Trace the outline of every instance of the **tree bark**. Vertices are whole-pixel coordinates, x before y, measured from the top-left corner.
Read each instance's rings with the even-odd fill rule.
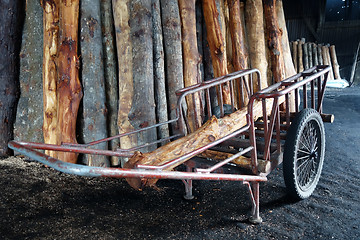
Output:
[[[330,54],[332,62],[333,69],[334,71],[334,75],[335,79],[341,79],[339,69],[339,65],[337,59],[335,48],[335,45],[331,45],[333,46],[330,46]]]
[[[168,121],[167,104],[166,87],[165,80],[164,57],[163,36],[161,18],[160,0],[152,0],[152,12],[153,34],[153,52],[154,62],[153,60],[154,68],[154,80],[155,94],[156,112],[156,116],[157,122],[163,122]],[[158,128],[158,132],[159,138],[165,138],[169,136],[169,130],[168,125],[164,125]]]
[[[219,13],[216,6],[215,0],[203,0],[203,7],[205,22],[206,23],[207,37],[208,42],[211,53],[213,68],[215,77],[219,77],[228,74],[227,66],[226,45],[225,47],[224,38],[221,28],[219,18],[218,19]],[[222,86],[222,93],[218,92],[218,98],[220,97],[219,95],[222,94],[223,102],[225,104],[231,104],[230,92],[230,88],[227,83]]]
[[[317,46],[318,59],[318,63],[321,65],[325,64],[323,62],[322,50],[322,46],[323,45],[319,44]]]
[[[247,107],[244,108],[222,118],[218,119],[214,116],[196,131],[186,136],[169,143],[151,152],[147,153],[136,152],[124,166],[126,168],[133,168],[140,164],[143,165],[161,165],[166,163],[185,154],[195,150],[212,142],[225,136],[246,125],[247,121],[246,119]],[[126,178],[127,182],[135,189],[139,190],[146,186],[154,187],[158,179]],[[256,101],[253,107],[254,119],[260,118],[263,114],[261,101]],[[266,112],[269,114],[272,108],[273,99],[268,99]],[[284,101],[284,98],[279,98],[280,103]],[[186,159],[176,165],[179,165],[189,159]],[[164,170],[168,171],[177,166],[172,167]]]
[[[79,1],[77,0],[71,1],[61,0],[60,5],[60,25],[59,38],[60,44],[57,62],[58,62],[58,81],[57,86],[58,114],[58,132],[59,142],[72,143],[76,143],[76,122],[80,101],[83,95],[79,78],[79,66],[78,45],[78,29],[79,7]],[[76,163],[78,154],[67,152],[59,152],[57,157],[61,160],[72,163]]]
[[[43,107],[44,111],[43,116],[43,127],[44,143],[57,145],[59,144],[57,132],[57,109],[58,105],[57,100],[57,82],[58,76],[56,59],[58,52],[59,30],[59,0],[52,1],[42,1],[43,13]],[[57,157],[57,151],[50,151],[46,150],[45,153],[52,157]]]
[[[13,139],[13,127],[15,119],[16,110],[16,106],[19,96],[19,54],[20,48],[18,47],[21,42],[21,32],[19,31],[23,12],[23,3],[19,0],[14,0],[10,1],[2,1],[0,11],[0,75],[0,107],[0,157],[5,157],[13,153],[12,152],[7,145],[9,141]]]
[[[333,80],[334,78],[334,77],[332,69],[331,61],[330,59],[329,50],[328,46],[324,46],[326,45],[322,46],[322,52],[324,65],[329,65],[331,68],[329,74],[329,80]]]
[[[171,119],[176,119],[177,98],[175,94],[176,91],[184,87],[183,76],[183,62],[182,55],[181,32],[181,23],[179,9],[177,0],[160,0],[163,32],[164,41],[165,59],[165,72],[167,89],[168,101],[168,106],[169,114]],[[177,133],[179,130],[177,125],[173,125],[171,131],[172,129],[172,134]]]
[[[313,43],[312,45],[312,49],[313,55],[312,53],[313,57],[313,65],[316,66],[319,64],[318,61],[317,46],[317,44]]]
[[[37,142],[43,142],[44,138],[41,130],[43,125],[43,96],[42,75],[43,41],[42,37],[43,33],[42,29],[43,27],[43,10],[38,0],[28,0],[26,3],[26,13],[23,31],[20,56],[20,75],[19,79],[21,96],[18,102],[17,108],[16,119],[14,126],[14,140]]]
[[[118,61],[119,87],[119,96],[118,125],[120,134],[132,131],[135,129],[129,118],[133,103],[134,90],[133,73],[132,44],[130,36],[130,32],[129,19],[130,21],[129,4],[130,0],[113,0],[113,9],[114,23],[116,35],[116,41]],[[124,137],[120,138],[120,147],[123,149],[127,149],[137,145],[137,140],[135,135],[129,135]]]
[[[304,65],[304,70],[305,70],[309,68],[309,63],[308,48],[308,44],[304,42],[303,45],[303,49]]]
[[[141,128],[153,125],[156,123],[154,91],[153,64],[153,49],[152,30],[151,7],[151,0],[132,0],[130,3],[130,33],[132,45],[133,75],[134,89],[133,104],[130,113],[129,118],[132,126],[136,128]],[[157,138],[156,128],[137,134],[137,144],[140,145],[155,141]],[[154,147],[147,147],[148,151]]]
[[[257,85],[257,79],[254,79],[254,90],[255,92],[268,86],[267,82],[267,70],[268,64],[266,54],[265,36],[264,29],[263,6],[261,0],[247,0],[245,6],[245,17],[246,23],[249,48],[251,67],[256,68],[260,71],[261,75],[261,79],[260,86]]]
[[[302,72],[304,70],[303,55],[303,49],[304,41],[302,40],[300,40],[298,44],[298,63],[299,67],[298,68],[298,72]]]
[[[197,47],[196,26],[195,0],[179,0],[179,8],[182,25],[182,44],[183,50],[184,72],[184,83],[185,87],[188,87],[198,83],[201,81],[200,76],[200,58]],[[186,98],[187,106],[187,118],[189,122],[190,132],[194,131],[201,126],[202,121],[201,116],[201,106],[200,99],[201,99],[199,94],[195,94],[193,99],[191,95]]]
[[[314,66],[313,61],[313,54],[312,47],[312,43],[307,43],[308,47],[308,51],[309,63],[309,68],[310,68]]]
[[[81,39],[80,43],[82,66],[82,78],[83,94],[84,94],[82,103],[83,107],[83,119],[82,134],[84,141],[89,142],[108,137],[107,130],[107,110],[105,105],[106,101],[105,88],[105,82],[103,58],[102,36],[101,25],[100,0],[82,0],[81,5],[80,39]],[[107,156],[97,156],[89,154],[85,156],[87,165],[92,166],[109,166],[109,162]],[[108,149],[107,142],[96,144],[96,148],[101,149]]]
[[[295,70],[296,72],[300,72],[298,70],[298,64],[299,66],[298,61],[298,41],[294,41],[293,43],[292,41],[292,54]]]
[[[245,32],[244,15],[244,11],[243,4],[241,8],[240,0],[228,0],[229,14],[229,21],[230,29],[232,44],[232,63],[235,71],[237,71],[249,68],[249,55],[247,47],[246,37]],[[242,107],[247,105],[249,97],[246,92],[243,85],[240,84],[239,86],[236,86],[237,91],[238,106]],[[243,95],[240,93],[244,93]]]
[[[107,129],[110,136],[117,135],[119,131],[117,125],[119,91],[117,75],[116,55],[114,29],[114,20],[112,12],[112,0],[101,0],[101,15],[102,35],[104,59],[104,70],[106,94],[107,123]],[[119,147],[119,139],[112,139],[109,144],[110,149],[114,151]],[[111,157],[111,165],[115,166],[119,165],[119,157]]]
[[[285,67],[282,48],[281,43],[281,33],[279,29],[278,20],[276,9],[275,0],[263,0],[264,8],[264,13],[266,28],[266,35],[268,47],[270,51],[271,64],[271,68],[273,77],[275,83],[282,81],[285,77]]]

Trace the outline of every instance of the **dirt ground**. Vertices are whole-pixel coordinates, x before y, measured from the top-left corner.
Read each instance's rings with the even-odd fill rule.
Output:
[[[181,181],[163,180],[159,182],[160,192],[150,189],[138,192],[129,187],[123,179],[89,178],[69,175],[61,173],[25,158],[11,158],[0,160],[0,239],[360,239],[360,186],[359,182],[360,170],[359,166],[360,146],[360,88],[328,89],[324,102],[324,112],[335,114],[335,123],[326,125],[326,154],[323,172],[316,190],[310,198],[299,202],[293,202],[286,196],[281,167],[270,174],[268,182],[260,184],[261,214],[264,221],[261,225],[251,225],[247,221],[250,204],[245,186],[240,182],[194,182],[196,199],[190,202],[182,200],[184,190]]]

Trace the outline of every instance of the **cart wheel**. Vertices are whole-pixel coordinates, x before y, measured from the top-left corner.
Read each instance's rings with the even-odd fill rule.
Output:
[[[288,131],[285,144],[284,151],[283,173],[286,187],[289,195],[296,200],[306,199],[312,194],[319,180],[321,173],[324,159],[325,149],[325,132],[323,122],[319,113],[313,109],[306,108],[302,110],[295,118]]]

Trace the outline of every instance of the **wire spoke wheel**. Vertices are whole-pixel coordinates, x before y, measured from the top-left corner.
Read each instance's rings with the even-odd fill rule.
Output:
[[[303,109],[297,116],[288,130],[284,151],[284,162],[283,164],[284,178],[288,193],[292,197],[297,200],[305,199],[310,196],[315,189],[320,177],[324,158],[325,148],[325,135],[323,123],[320,114],[313,109]]]

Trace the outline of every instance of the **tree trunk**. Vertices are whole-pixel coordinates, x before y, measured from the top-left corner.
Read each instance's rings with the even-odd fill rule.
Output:
[[[131,123],[136,129],[154,125],[156,121],[154,92],[153,61],[153,49],[152,30],[151,7],[151,0],[132,0],[130,3],[130,33],[132,45],[132,54],[134,90],[133,103],[129,117]],[[137,143],[140,145],[154,141],[157,139],[156,128],[137,134]],[[152,146],[145,149],[152,149]]]
[[[245,16],[248,38],[249,48],[251,67],[256,68],[260,71],[261,75],[261,79],[260,86],[257,85],[257,79],[254,79],[254,88],[255,92],[268,86],[267,81],[267,70],[268,64],[266,54],[265,36],[264,29],[263,6],[261,0],[247,0],[245,6]]]
[[[334,79],[334,75],[333,74],[331,62],[329,53],[329,49],[328,46],[322,46],[322,52],[324,65],[329,65],[331,68],[329,74],[329,80],[333,80]]]
[[[44,112],[43,127],[44,143],[57,145],[59,144],[57,132],[57,109],[58,105],[57,100],[57,82],[58,76],[56,59],[58,52],[59,28],[59,0],[53,1],[44,1],[42,6],[44,10],[43,13],[43,104]],[[44,152],[52,157],[57,157],[57,151],[47,151]]]
[[[318,63],[321,65],[325,64],[323,62],[322,50],[322,46],[323,45],[319,44],[317,46],[318,59]]]
[[[107,129],[110,136],[118,135],[118,130],[117,123],[119,91],[118,85],[116,60],[116,54],[114,34],[114,24],[112,10],[112,0],[101,0],[101,22],[102,28],[104,61],[104,70],[106,94],[107,123]],[[109,144],[110,149],[114,151],[119,147],[119,139],[112,139]],[[115,166],[119,165],[119,157],[111,157],[111,165]]]
[[[316,66],[319,64],[318,61],[317,46],[318,45],[314,43],[312,44],[313,60],[313,65]]]
[[[83,119],[82,134],[84,141],[89,142],[108,137],[107,130],[107,112],[105,104],[106,100],[105,89],[105,83],[103,57],[102,37],[101,26],[100,0],[82,0],[81,5],[81,23],[80,42],[82,66],[82,83],[84,96],[82,101],[83,107]],[[86,155],[86,163],[90,166],[109,166],[108,158],[104,156]],[[108,149],[107,143],[96,144],[96,148],[101,149]]]
[[[309,68],[310,68],[314,66],[313,61],[313,54],[312,47],[312,43],[307,43],[308,47],[308,51],[309,63]]]
[[[151,152],[146,153],[136,152],[124,166],[126,168],[134,168],[137,164],[146,165],[151,165],[155,166],[164,164],[171,160],[179,157],[184,154],[188,153],[208,144],[227,135],[244,126],[247,124],[246,116],[247,114],[247,107],[244,108],[222,118],[223,119],[218,119],[214,116],[196,131],[186,136],[169,143]],[[155,187],[157,179],[126,178],[127,182],[135,189],[139,190],[146,186]],[[263,116],[261,101],[256,101],[253,106],[254,120],[262,116]],[[269,99],[267,102],[267,113],[269,114],[272,108],[273,99]],[[280,98],[278,102],[283,102],[285,98]],[[172,170],[176,165],[164,170]],[[185,159],[185,160],[177,164],[177,166],[184,162],[189,159]]]
[[[7,145],[9,141],[13,139],[13,126],[15,119],[16,109],[16,105],[19,95],[19,54],[20,48],[18,47],[21,42],[21,32],[19,31],[23,12],[23,3],[19,0],[13,0],[11,1],[4,1],[1,3],[0,14],[0,78],[1,83],[0,86],[0,104],[1,108],[0,113],[0,157],[5,157],[11,154],[12,152]]]
[[[182,56],[181,33],[181,23],[179,9],[177,0],[160,0],[162,20],[163,34],[164,40],[165,60],[165,69],[168,100],[168,108],[171,120],[176,118],[177,98],[175,94],[176,91],[184,87],[183,76],[183,61]],[[173,125],[171,131],[172,129],[172,134],[177,133],[179,130],[177,125]]]
[[[237,71],[249,68],[249,55],[247,47],[246,37],[245,32],[244,15],[244,11],[243,4],[241,8],[240,0],[228,0],[229,14],[229,21],[230,29],[232,44],[232,63],[235,71]],[[249,98],[244,87],[241,83],[239,86],[236,86],[237,92],[238,106],[243,107],[247,105]],[[241,95],[242,91],[244,94],[243,96]]]
[[[130,32],[129,19],[130,21],[129,4],[130,0],[113,0],[113,9],[114,23],[116,35],[116,41],[118,61],[119,77],[119,100],[118,121],[119,133],[124,133],[132,131],[135,129],[130,120],[130,113],[133,103],[134,92],[132,54],[132,43],[130,37]],[[137,140],[135,135],[129,135],[124,137],[120,138],[120,147],[123,149],[127,149],[136,146]]]
[[[196,26],[195,0],[179,0],[179,7],[182,25],[182,43],[183,49],[184,71],[184,83],[185,87],[188,87],[198,83],[201,81],[200,76],[200,58],[197,47]],[[189,120],[190,132],[194,131],[201,126],[202,121],[201,116],[201,105],[200,100],[201,98],[199,94],[195,94],[193,99],[191,95],[186,98],[187,106],[187,119]]]
[[[203,9],[207,32],[207,38],[209,46],[211,52],[211,56],[213,67],[215,77],[219,77],[228,74],[227,66],[226,45],[225,47],[224,38],[221,28],[219,18],[218,20],[219,13],[216,6],[215,0],[203,0]],[[222,87],[222,92],[218,92],[218,99],[222,93],[223,102],[225,104],[231,104],[230,92],[230,88],[228,84],[224,84]]]
[[[291,77],[297,73],[295,69],[294,64],[292,60],[290,47],[289,44],[288,33],[287,31],[285,17],[283,7],[282,0],[277,0],[276,3],[276,12],[277,18],[274,20],[278,19],[278,25],[280,33],[280,40],[281,46],[284,65],[285,75],[283,79],[280,80],[282,80],[285,78]],[[294,92],[291,92],[289,96],[290,111],[295,113],[295,96]]]
[[[79,57],[77,53],[78,47],[78,28],[79,6],[79,1],[71,1],[61,0],[60,7],[60,29],[59,34],[60,44],[57,62],[58,62],[58,81],[57,85],[58,115],[58,132],[59,142],[72,143],[76,143],[76,123],[79,106],[82,95],[81,84],[79,78]],[[78,154],[67,152],[59,152],[57,157],[61,160],[72,163],[76,163]]]
[[[330,52],[334,74],[335,79],[341,79],[339,71],[339,65],[337,59],[335,48],[335,45],[331,45],[333,46],[330,46]]]
[[[304,70],[303,55],[303,49],[304,41],[302,40],[300,40],[298,44],[298,63],[299,67],[298,68],[298,72],[302,72]]]
[[[304,65],[304,70],[305,70],[309,68],[309,63],[308,48],[308,44],[304,42],[303,45],[303,49]]]
[[[28,0],[26,3],[26,13],[23,31],[20,56],[20,88],[21,96],[17,106],[16,121],[14,125],[14,138],[21,141],[42,142],[44,138],[41,130],[43,125],[43,97],[42,74],[42,66],[43,62],[42,58],[43,52],[43,41],[42,37],[43,33],[42,29],[43,27],[42,18],[43,14],[43,10],[38,0]]]
[[[154,62],[153,60],[154,68],[154,82],[155,92],[156,114],[156,118],[158,122],[163,122],[168,121],[167,104],[166,87],[165,80],[164,57],[163,36],[161,18],[160,0],[152,0],[152,12],[153,34],[153,52]],[[158,134],[160,138],[165,138],[169,136],[169,130],[168,125],[164,125],[159,127]]]
[[[298,41],[294,41],[293,43],[292,41],[292,54],[295,70],[296,72],[300,72],[298,70],[298,64],[299,66],[298,61]]]
[[[279,29],[278,20],[276,10],[275,0],[264,0],[264,13],[266,28],[266,35],[268,47],[270,51],[271,64],[271,68],[273,77],[275,83],[282,81],[285,77],[285,67],[284,63],[283,52],[281,44],[281,33]]]

